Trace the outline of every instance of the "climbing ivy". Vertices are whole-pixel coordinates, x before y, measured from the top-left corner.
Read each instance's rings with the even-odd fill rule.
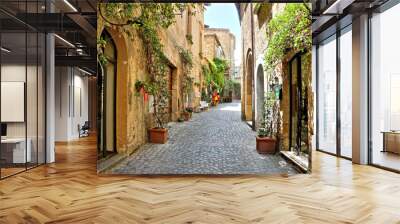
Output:
[[[193,90],[194,79],[191,75],[191,73],[193,66],[193,58],[192,53],[188,50],[180,46],[177,46],[178,51],[181,59],[183,63],[183,80],[182,87],[184,94],[185,94],[184,99],[189,98],[189,97]]]
[[[163,51],[163,45],[159,36],[159,30],[165,29],[174,24],[176,15],[183,12],[189,6],[188,4],[178,3],[167,4],[157,3],[148,4],[144,3],[101,3],[99,6],[99,13],[106,26],[111,26],[116,27],[121,31],[125,33],[130,37],[134,37],[136,31],[143,41],[146,52],[147,60],[147,70],[150,76],[145,90],[154,96],[153,108],[157,127],[164,128],[167,120],[167,111],[169,94],[167,85],[166,70],[168,61]]]
[[[97,41],[97,57],[100,64],[103,68],[108,62],[108,61],[105,55],[104,54],[104,49],[107,43],[107,42],[103,37],[99,37]]]
[[[225,73],[228,68],[228,63],[226,60],[218,58],[214,58],[213,60],[208,60],[208,65],[204,65],[202,68],[203,70],[203,74],[205,79],[206,85],[210,93],[214,90],[216,90],[221,93],[224,88],[225,82]]]
[[[266,68],[269,69],[274,69],[279,62],[284,59],[287,53],[291,51],[296,52],[303,52],[310,51],[312,46],[311,33],[311,23],[312,23],[310,11],[306,4],[287,4],[283,11],[270,20],[267,30],[268,41],[268,45],[264,59]]]

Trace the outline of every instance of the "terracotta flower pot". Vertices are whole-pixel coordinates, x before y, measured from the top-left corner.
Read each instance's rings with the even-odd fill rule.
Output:
[[[168,138],[168,129],[164,128],[152,128],[148,130],[149,134],[149,142],[153,143],[162,144],[166,143]]]
[[[261,137],[257,136],[256,139],[256,148],[259,154],[274,154],[276,149],[276,139],[268,137]]]
[[[183,117],[185,121],[188,121],[189,120],[191,116],[189,112],[183,112]]]

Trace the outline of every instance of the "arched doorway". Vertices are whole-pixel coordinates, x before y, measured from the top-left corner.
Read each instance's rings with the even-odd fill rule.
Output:
[[[107,60],[106,64],[102,66],[101,70],[98,75],[98,92],[100,96],[99,99],[98,109],[99,117],[98,125],[99,129],[99,156],[104,157],[108,155],[116,152],[116,101],[117,79],[117,53],[116,46],[111,36],[107,31],[103,31],[101,36],[106,42],[103,51],[104,55]]]
[[[253,65],[252,54],[250,51],[247,55],[246,72],[246,76],[245,81],[246,79],[245,88],[245,120],[248,121],[252,121],[252,113],[253,101],[252,103],[253,95],[252,85],[253,83]]]
[[[264,89],[264,73],[262,65],[259,65],[257,69],[257,76],[256,87],[256,103],[257,107],[256,120],[256,126],[258,127],[261,123],[262,118],[263,114],[264,100],[264,94],[265,96]]]

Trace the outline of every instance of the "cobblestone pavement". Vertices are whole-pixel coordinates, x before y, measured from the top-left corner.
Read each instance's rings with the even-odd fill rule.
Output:
[[[193,114],[193,118],[187,122],[169,124],[169,139],[167,144],[146,144],[124,160],[119,163],[105,173],[124,174],[278,174],[293,174],[298,173],[291,163],[286,162],[279,154],[273,155],[261,155],[256,152],[255,139],[256,134],[245,122],[241,121],[240,113],[240,101],[235,101],[234,103],[222,104],[207,111]]]

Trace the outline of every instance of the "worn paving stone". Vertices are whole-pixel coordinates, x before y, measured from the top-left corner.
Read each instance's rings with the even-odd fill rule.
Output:
[[[107,173],[122,174],[290,174],[296,174],[298,172],[291,163],[286,162],[279,154],[273,155],[261,155],[256,152],[255,139],[256,133],[246,123],[241,120],[240,113],[240,101],[236,101],[232,103],[222,104],[207,111],[198,114],[194,113],[193,117],[190,121],[181,123],[169,123],[169,139],[167,144],[146,144],[140,148],[131,155],[106,172]]]

